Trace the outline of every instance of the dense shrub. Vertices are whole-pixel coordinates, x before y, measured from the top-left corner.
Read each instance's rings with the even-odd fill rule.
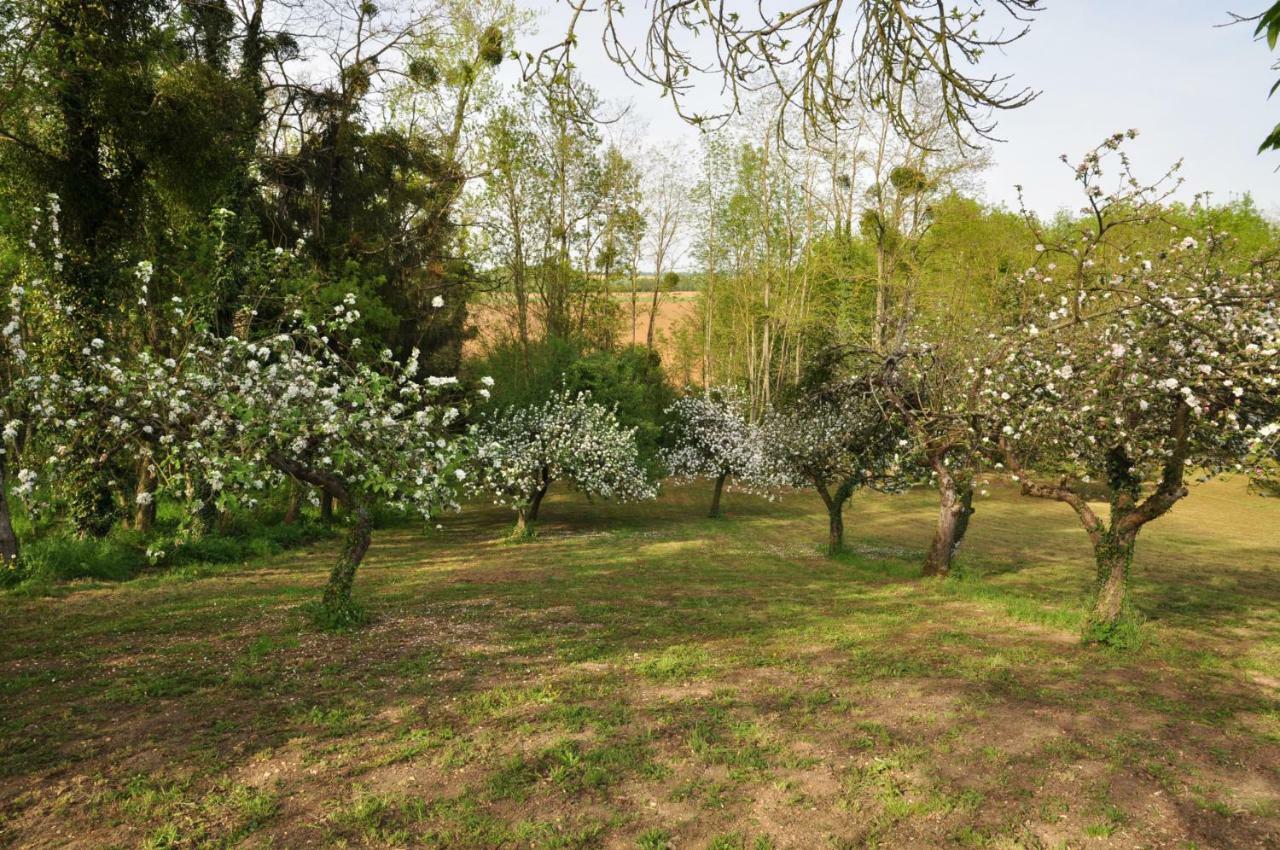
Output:
[[[514,407],[534,407],[563,390],[573,395],[587,390],[595,402],[616,412],[619,424],[633,430],[642,461],[651,474],[661,465],[658,457],[666,409],[677,396],[666,378],[660,356],[642,346],[631,346],[615,351],[585,351],[574,342],[551,339],[530,345],[527,352],[517,343],[496,346],[471,367],[473,377],[491,376],[495,382],[491,397],[479,408],[483,414]]]
[[[124,581],[146,570],[161,571],[171,568],[240,563],[250,559],[269,556],[334,535],[337,530],[305,515],[292,525],[281,524],[279,512],[271,509],[237,515],[226,530],[178,542],[178,506],[165,502],[160,509],[156,533],[149,535],[117,528],[109,536],[99,539],[78,537],[59,527],[47,527],[24,541],[19,562],[0,571],[0,587],[25,587],[33,591],[45,591],[55,582],[81,579]],[[394,523],[398,517],[388,516],[379,518]]]
[[[115,536],[102,539],[82,538],[58,535],[36,540],[24,545],[17,567],[7,572],[5,579],[8,584],[31,582],[43,584],[71,579],[94,579],[116,581],[128,579],[146,562],[145,552],[135,539],[131,541]]]

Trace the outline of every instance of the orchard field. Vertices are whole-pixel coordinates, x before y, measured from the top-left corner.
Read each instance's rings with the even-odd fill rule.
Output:
[[[919,565],[937,508],[933,490],[855,497],[846,514],[848,553],[829,559],[822,550],[827,514],[812,492],[789,492],[777,501],[728,492],[723,520],[703,520],[708,484],[667,487],[657,501],[621,507],[553,489],[533,542],[508,542],[509,511],[477,507],[443,518],[439,531],[405,524],[378,532],[355,591],[374,617],[369,626],[336,634],[317,632],[299,608],[322,586],[337,545],[324,544],[244,565],[150,574],[120,584],[64,583],[53,598],[9,598],[0,611],[3,724],[0,742],[0,846],[60,848],[159,847],[708,848],[1276,848],[1280,834],[1280,502],[1247,494],[1241,479],[1205,484],[1144,533],[1134,569],[1133,599],[1144,620],[1139,648],[1117,652],[1079,643],[1094,567],[1090,548],[1066,506],[1019,496],[1014,486],[996,480],[978,510],[951,579],[920,581]]]
[[[1280,0],[1124,4],[1097,0],[644,0],[4,0],[0,24],[0,850],[354,850],[934,850],[1280,850],[1280,182],[1280,128],[1264,98],[1279,88]]]

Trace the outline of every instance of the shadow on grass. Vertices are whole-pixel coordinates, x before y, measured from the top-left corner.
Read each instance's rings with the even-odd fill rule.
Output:
[[[445,728],[473,743],[490,733],[516,740],[545,724],[639,712],[642,726],[680,737],[682,751],[727,761],[731,728],[722,715],[765,719],[804,708],[831,725],[837,741],[877,710],[887,746],[929,746],[930,771],[948,763],[945,740],[921,737],[912,702],[965,720],[954,731],[976,737],[972,747],[1002,743],[987,727],[1021,724],[1046,736],[1005,768],[1032,781],[1047,774],[1043,749],[1070,729],[1088,751],[1057,760],[1088,763],[1116,729],[1156,738],[1164,752],[1182,745],[1187,720],[1221,729],[1274,706],[1269,693],[1231,670],[1194,656],[1143,653],[1127,657],[1080,648],[1074,639],[1090,571],[1073,549],[1004,569],[1002,552],[1023,551],[1073,530],[1054,514],[1032,515],[1033,538],[1003,521],[1021,514],[1002,502],[979,513],[964,553],[965,581],[922,582],[915,557],[880,557],[927,541],[930,500],[921,495],[855,500],[848,522],[855,551],[830,560],[819,553],[825,525],[815,498],[799,494],[774,503],[734,493],[726,502],[727,520],[702,519],[706,489],[688,486],[644,507],[588,503],[558,492],[546,504],[541,538],[525,546],[502,545],[511,513],[486,507],[442,519],[442,530],[382,529],[357,580],[357,595],[377,616],[369,628],[336,637],[307,629],[297,608],[318,593],[336,548],[331,544],[276,559],[261,567],[188,581],[142,581],[78,592],[57,600],[14,600],[0,614],[7,641],[0,649],[6,710],[0,724],[5,795],[36,792],[59,774],[111,776],[189,766],[211,782],[298,745],[343,786],[373,770],[383,751],[418,727]],[[1136,600],[1163,620],[1218,635],[1247,622],[1258,640],[1275,640],[1277,579],[1254,569],[1197,574],[1197,557],[1185,552],[1140,576]],[[559,750],[530,764],[573,777],[591,753]],[[774,757],[761,744],[731,766],[753,776]],[[1223,824],[1193,806],[1185,812],[1187,834]]]

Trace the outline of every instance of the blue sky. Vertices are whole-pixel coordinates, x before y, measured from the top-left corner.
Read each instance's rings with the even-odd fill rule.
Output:
[[[1047,0],[1029,35],[990,60],[992,67],[1015,73],[1017,81],[1043,92],[1034,104],[1000,115],[996,134],[1007,141],[993,145],[994,166],[985,174],[985,196],[990,202],[1017,205],[1013,185],[1023,183],[1029,205],[1041,213],[1079,206],[1070,173],[1057,159],[1063,152],[1075,157],[1112,132],[1135,127],[1142,135],[1130,147],[1139,176],[1158,177],[1173,161],[1183,157],[1187,192],[1210,190],[1219,201],[1248,192],[1265,212],[1280,218],[1280,154],[1255,155],[1258,144],[1280,118],[1280,95],[1270,104],[1265,96],[1276,75],[1269,69],[1273,58],[1264,43],[1254,42],[1249,25],[1216,27],[1229,20],[1228,10],[1251,15],[1263,0]],[[611,99],[631,102],[633,115],[656,138],[694,137],[655,92],[631,85],[608,64],[594,39],[599,31],[586,21],[578,61],[590,79]],[[562,12],[553,5],[542,26],[544,34],[552,32]],[[632,17],[644,17],[644,6],[629,3]]]

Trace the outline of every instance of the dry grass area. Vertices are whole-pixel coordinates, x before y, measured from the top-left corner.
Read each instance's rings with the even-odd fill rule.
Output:
[[[513,306],[494,295],[488,303],[479,303],[473,308],[471,318],[477,333],[467,344],[466,353],[473,356],[512,332],[516,325]],[[663,355],[664,362],[671,362],[672,342],[675,331],[683,323],[694,316],[699,295],[695,292],[676,291],[662,293],[656,314],[655,346]],[[639,293],[634,326],[630,293],[614,293],[620,310],[617,332],[618,343],[644,345],[647,339],[652,295],[652,291]]]
[[[1139,540],[1136,599],[1147,620],[1144,646],[1126,654],[1080,646],[1076,636],[1091,569],[1085,538],[1064,506],[1024,500],[1002,485],[978,506],[959,579],[929,583],[916,578],[933,511],[930,492],[856,498],[848,518],[853,554],[834,560],[819,555],[825,517],[816,499],[799,493],[775,503],[731,493],[727,520],[703,520],[705,487],[676,487],[648,506],[591,505],[571,494],[553,494],[539,540],[515,546],[502,540],[511,517],[491,508],[465,512],[427,535],[406,527],[381,532],[357,588],[377,618],[367,629],[336,635],[312,631],[297,607],[315,596],[333,552],[330,546],[194,577],[147,576],[121,585],[74,585],[58,598],[5,598],[0,622],[0,845],[19,847],[713,848],[1277,848],[1280,836],[1280,503],[1246,495],[1238,481],[1204,486]]]

